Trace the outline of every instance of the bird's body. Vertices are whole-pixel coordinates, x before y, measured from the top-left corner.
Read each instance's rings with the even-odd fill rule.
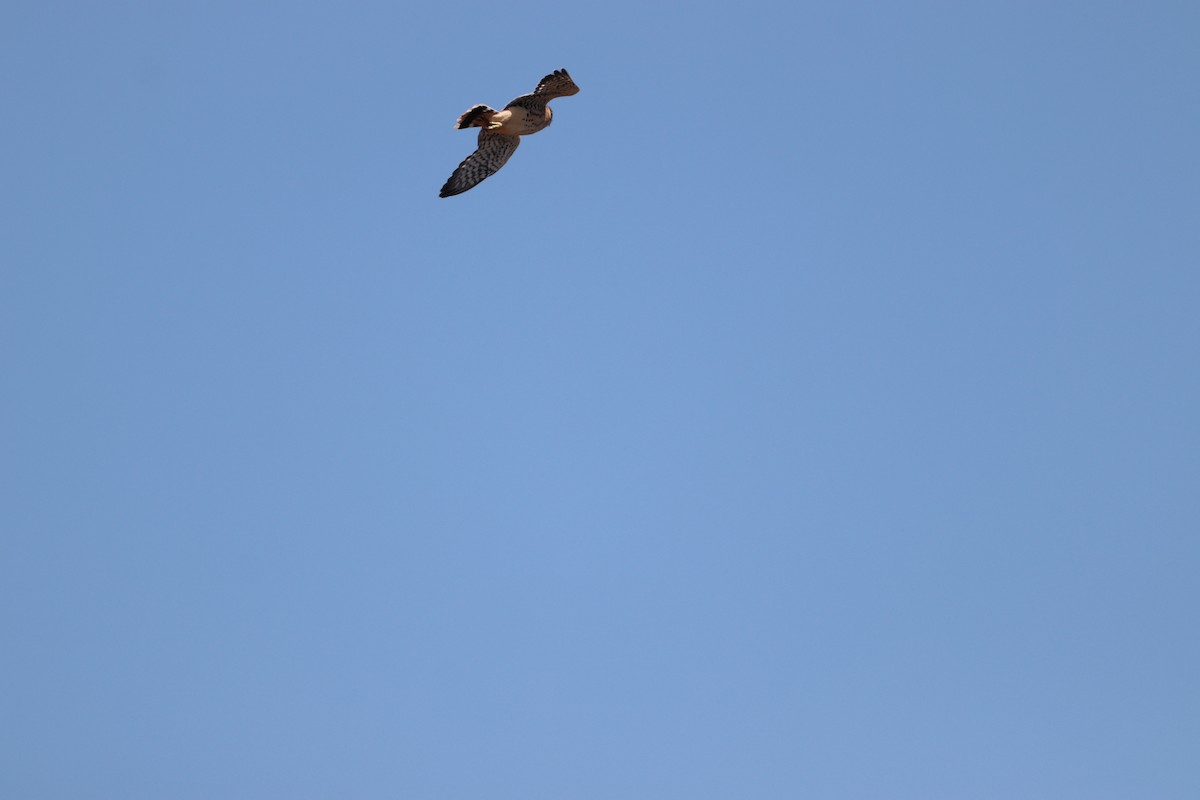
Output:
[[[456,128],[480,127],[477,150],[461,163],[442,188],[439,197],[447,197],[465,192],[500,169],[519,145],[520,137],[541,131],[551,123],[553,115],[548,102],[557,97],[574,95],[580,90],[564,69],[559,69],[543,78],[533,92],[516,98],[498,112],[485,105],[476,105],[463,114],[456,123]]]
[[[530,101],[519,105],[508,104],[503,110],[490,112],[488,128],[492,132],[519,136],[533,134],[549,126],[553,115],[549,105],[543,101],[535,102]]]

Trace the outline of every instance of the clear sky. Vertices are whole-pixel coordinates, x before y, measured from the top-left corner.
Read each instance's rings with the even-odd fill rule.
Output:
[[[6,2],[0,8],[0,625],[0,796],[16,800],[278,798],[556,799],[649,798],[1198,798],[1200,777],[1200,9],[1192,2],[653,2]],[[439,200],[437,190],[475,141],[452,123],[473,103],[503,104],[565,66],[582,92],[556,101],[554,125],[525,141],[504,170],[463,196]]]

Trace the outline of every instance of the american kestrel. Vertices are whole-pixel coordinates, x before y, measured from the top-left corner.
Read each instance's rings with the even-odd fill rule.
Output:
[[[465,192],[499,170],[507,161],[519,145],[520,137],[538,132],[550,124],[553,114],[547,103],[554,98],[577,94],[579,89],[565,69],[559,69],[544,77],[532,93],[517,97],[499,112],[485,105],[475,105],[457,120],[456,128],[481,127],[476,150],[459,165],[440,191],[439,197],[448,197]]]

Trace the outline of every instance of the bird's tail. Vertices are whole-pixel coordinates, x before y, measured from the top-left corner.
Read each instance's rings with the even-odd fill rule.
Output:
[[[488,106],[480,104],[474,106],[466,112],[457,120],[456,129],[463,129],[474,126],[482,127],[486,127],[490,121],[490,116],[496,112]]]

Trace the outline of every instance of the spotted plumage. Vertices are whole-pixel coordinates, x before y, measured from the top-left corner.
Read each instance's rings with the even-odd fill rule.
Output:
[[[517,97],[498,112],[485,105],[475,105],[458,119],[455,128],[481,127],[476,151],[463,161],[441,189],[439,197],[448,197],[465,192],[500,169],[519,145],[520,137],[538,132],[550,124],[553,114],[548,104],[551,99],[577,94],[579,89],[565,69],[559,69],[544,77],[538,84],[533,93]]]

